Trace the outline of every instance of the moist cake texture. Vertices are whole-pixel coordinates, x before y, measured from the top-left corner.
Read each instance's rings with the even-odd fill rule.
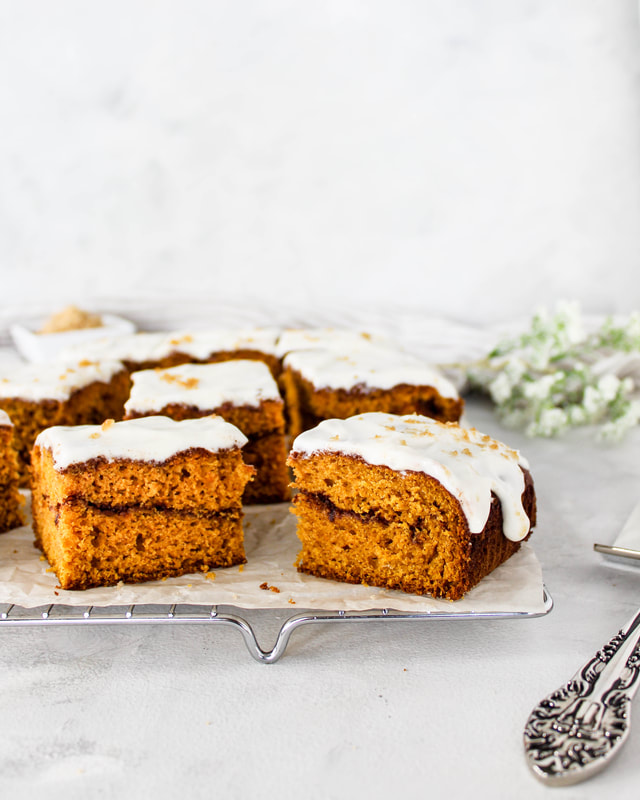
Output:
[[[370,345],[361,347],[347,354],[333,349],[320,348],[290,352],[284,359],[281,383],[285,394],[290,434],[296,436],[303,431],[313,427],[323,420],[333,418],[344,419],[358,414],[377,411],[398,414],[418,413],[443,421],[457,421],[462,414],[463,404],[455,388],[438,370],[412,355],[393,349]]]
[[[116,360],[105,360],[100,362],[83,361],[71,363],[52,363],[44,365],[26,365],[13,370],[0,378],[0,408],[8,413],[14,425],[21,486],[28,486],[29,478],[30,451],[38,434],[46,428],[56,425],[99,424],[108,418],[121,419],[130,385],[128,373],[121,362]]]
[[[32,506],[36,541],[46,555],[63,589],[78,589],[115,584],[119,581],[136,582],[244,563],[241,496],[255,469],[243,462],[241,450],[247,439],[236,427],[215,416],[177,422],[161,416],[119,422],[107,421],[100,426],[55,426],[44,431],[37,437],[32,456],[33,475]]]
[[[24,524],[22,509],[23,499],[18,490],[19,481],[17,456],[14,444],[14,427],[8,415],[0,409],[0,534]]]
[[[249,440],[243,448],[243,455],[246,462],[256,467],[256,476],[246,487],[244,499],[245,503],[264,503],[285,501],[289,496],[289,478],[286,463],[287,454],[284,431],[284,405],[276,383],[268,367],[259,361],[247,360],[236,360],[219,363],[203,364],[188,364],[167,369],[146,370],[132,373],[132,391],[125,407],[125,418],[130,419],[159,414],[178,420],[195,418],[217,414],[241,430]]]
[[[302,547],[297,563],[299,571],[322,577],[456,600],[519,549],[521,541],[528,537],[536,519],[535,494],[527,463],[518,453],[486,435],[418,415],[400,416],[382,413],[367,413],[344,420],[327,420],[296,438],[289,459],[298,493],[293,500]]]

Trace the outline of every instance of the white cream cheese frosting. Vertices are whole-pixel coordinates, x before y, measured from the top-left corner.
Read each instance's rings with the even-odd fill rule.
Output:
[[[189,332],[178,332],[171,334],[168,342],[171,348],[168,352],[178,351],[187,354],[196,359],[204,360],[213,353],[222,352],[235,352],[241,350],[250,350],[272,355],[276,355],[276,345],[281,329],[273,328],[237,329],[196,330]]]
[[[13,426],[13,424],[9,416],[6,411],[0,409],[0,426],[4,427]]]
[[[361,385],[368,389],[378,389],[387,390],[402,384],[434,387],[442,397],[458,399],[458,394],[454,386],[438,370],[412,355],[404,352],[370,346],[347,354],[342,354],[332,349],[302,350],[291,352],[284,359],[284,366],[298,372],[318,389],[324,388],[349,390]]]
[[[101,425],[57,426],[46,429],[38,435],[35,445],[51,451],[56,469],[63,470],[72,465],[103,457],[109,461],[120,459],[161,463],[177,454],[193,448],[198,448],[216,452],[244,446],[248,440],[236,427],[216,415],[180,421],[161,416],[152,416],[118,422],[107,421]]]
[[[0,398],[18,398],[30,401],[54,400],[63,401],[68,399],[73,392],[95,382],[109,382],[114,375],[124,369],[123,363],[116,360],[103,360],[94,362],[86,361],[69,363],[55,362],[47,364],[23,365],[3,375],[0,379]]]
[[[184,404],[203,410],[212,410],[228,403],[238,406],[259,407],[263,400],[281,400],[277,385],[268,367],[262,361],[236,360],[211,364],[188,364],[166,369],[142,370],[131,375],[133,383],[129,398],[125,405],[125,413],[146,413],[159,410],[170,404]]]
[[[329,349],[345,353],[355,350],[373,346],[384,347],[395,347],[391,341],[381,336],[361,331],[335,328],[312,328],[308,329],[285,329],[281,334],[277,343],[277,354],[281,357],[292,351],[314,349]]]
[[[111,358],[137,362],[158,360],[167,354],[167,333],[144,332],[126,335],[106,336],[93,341],[80,343],[69,347],[61,351],[60,359],[83,358],[99,360]]]
[[[529,533],[530,522],[521,502],[525,484],[521,467],[528,469],[528,463],[518,452],[472,428],[464,429],[453,423],[446,424],[418,415],[401,416],[374,412],[355,416],[345,420],[332,419],[321,422],[318,426],[299,435],[293,443],[292,452],[306,457],[323,451],[361,457],[368,464],[388,467],[397,472],[415,471],[427,474],[439,481],[459,502],[472,533],[479,533],[484,529],[490,513],[492,491],[499,498],[502,507],[504,535],[512,541],[521,541]]]
[[[250,350],[270,354],[276,354],[276,343],[281,330],[276,328],[257,328],[255,329],[226,329],[160,332],[145,332],[122,336],[108,337],[69,348],[63,352],[62,357],[109,358],[115,358],[133,362],[158,361],[175,352],[183,353],[197,360],[204,360],[214,353],[221,352],[234,352],[240,350]]]

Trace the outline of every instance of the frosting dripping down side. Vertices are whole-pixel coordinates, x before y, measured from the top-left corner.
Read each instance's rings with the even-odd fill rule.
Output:
[[[385,466],[399,472],[411,471],[422,472],[436,479],[458,500],[465,515],[471,532],[477,534],[485,527],[490,511],[492,491],[499,498],[502,507],[504,536],[513,541],[525,539],[531,524],[521,502],[525,484],[522,468],[528,469],[528,463],[519,453],[496,440],[473,429],[466,429],[418,415],[400,416],[375,412],[355,416],[345,420],[332,419],[321,422],[318,426],[299,435],[293,443],[292,454],[307,457],[319,452],[331,452],[360,457],[369,464]]]

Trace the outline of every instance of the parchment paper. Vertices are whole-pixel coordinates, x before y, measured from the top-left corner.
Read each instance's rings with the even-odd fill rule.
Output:
[[[30,525],[0,535],[0,604],[14,604],[29,608],[52,604],[75,606],[113,606],[136,604],[160,604],[231,605],[243,608],[278,608],[359,611],[384,608],[413,612],[540,612],[544,610],[541,568],[530,543],[525,543],[517,554],[487,577],[463,598],[455,603],[370,587],[346,584],[300,574],[293,565],[301,545],[295,533],[296,521],[287,504],[245,507],[245,546],[248,563],[242,566],[139,584],[129,584],[79,591],[64,591],[58,587],[57,579],[39,550],[33,544],[34,538]]]

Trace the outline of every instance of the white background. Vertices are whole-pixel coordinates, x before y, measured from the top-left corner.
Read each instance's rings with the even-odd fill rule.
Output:
[[[425,312],[473,322],[508,319],[560,298],[580,300],[587,311],[628,311],[638,306],[640,231],[640,36],[635,3],[630,0],[577,0],[522,2],[507,0],[364,0],[237,2],[114,0],[110,2],[4,0],[0,5],[0,263],[6,304],[41,301],[51,305],[121,296],[166,299],[194,296],[212,302],[294,307],[299,316],[310,310],[358,307]]]

